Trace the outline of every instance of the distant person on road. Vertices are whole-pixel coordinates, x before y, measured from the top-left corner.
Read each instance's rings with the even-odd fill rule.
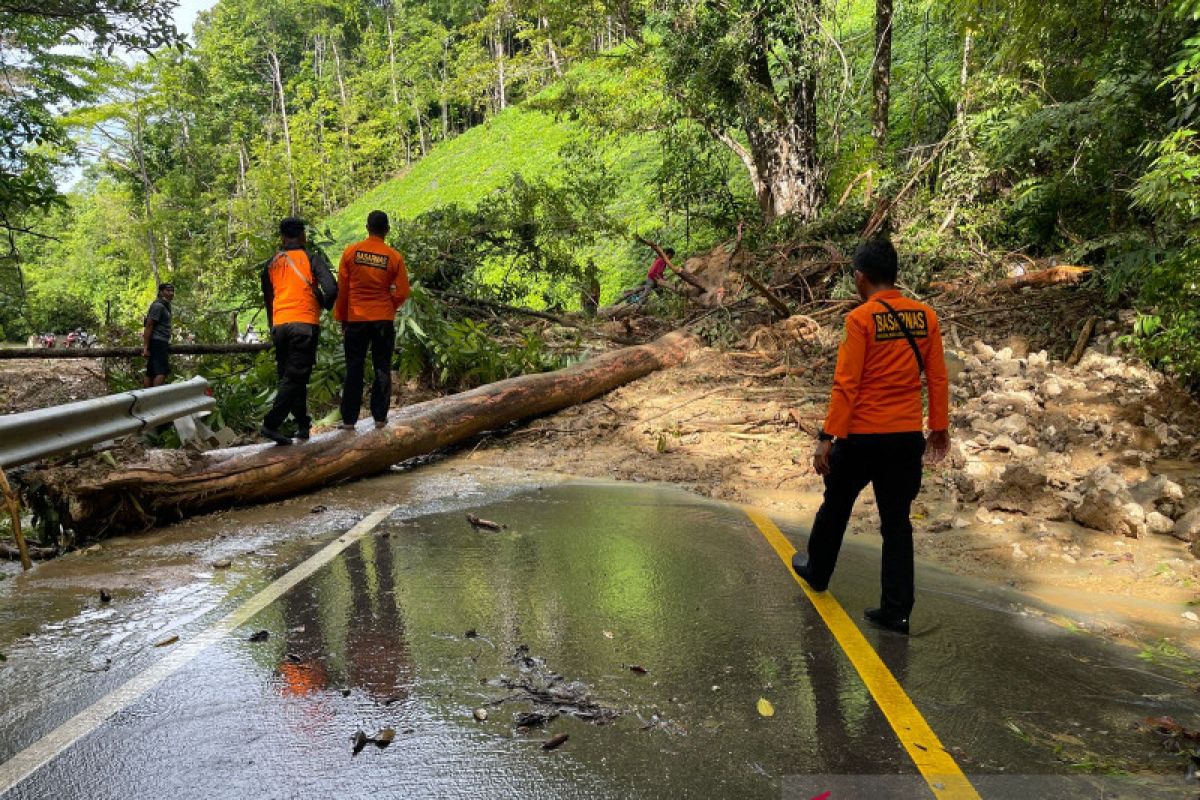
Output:
[[[258,432],[279,445],[288,445],[292,441],[279,430],[289,415],[296,421],[296,439],[308,440],[312,422],[307,412],[307,384],[316,360],[321,310],[331,308],[337,297],[337,284],[327,259],[320,249],[307,247],[304,220],[289,216],[280,222],[281,250],[262,265],[261,278],[269,328],[274,345],[279,381],[275,399]]]
[[[882,589],[880,607],[866,610],[865,619],[880,627],[907,635],[914,598],[913,546],[910,507],[921,486],[923,454],[931,464],[943,460],[948,450],[948,380],[937,316],[931,307],[903,296],[895,287],[899,262],[894,247],[886,240],[870,240],[859,247],[853,258],[854,280],[863,303],[846,316],[845,334],[839,351],[830,406],[813,458],[814,470],[825,478],[824,500],[814,520],[805,556],[798,553],[793,559],[793,569],[814,591],[824,591],[830,582],[854,503],[868,483],[872,484],[882,525]],[[923,435],[922,374],[928,387],[928,440]]]
[[[169,356],[172,333],[172,311],[171,304],[176,290],[171,283],[159,284],[157,297],[151,304],[144,319],[142,356],[147,359],[146,374],[144,380],[144,388],[163,385],[169,373]]]
[[[366,219],[367,238],[346,248],[340,261],[338,297],[333,316],[342,324],[346,372],[341,401],[342,429],[353,430],[361,409],[366,355],[370,348],[373,370],[369,407],[377,429],[385,427],[391,394],[391,363],[395,345],[395,314],[411,293],[403,255],[385,243],[390,227],[386,212],[375,210]]]

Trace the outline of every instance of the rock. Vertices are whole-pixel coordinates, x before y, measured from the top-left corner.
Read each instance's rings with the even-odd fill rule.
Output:
[[[1021,371],[1021,365],[1019,361],[1011,359],[1001,359],[999,352],[994,363],[997,376],[1001,378],[1011,378],[1020,375]]]
[[[971,430],[987,434],[995,434],[998,430],[995,422],[985,417],[977,417],[971,420],[970,425]]]
[[[1150,533],[1159,534],[1172,534],[1175,524],[1170,518],[1156,511],[1150,511],[1146,516],[1146,525]]]
[[[946,351],[944,355],[948,378],[950,384],[955,385],[959,383],[959,378],[966,370],[966,363],[958,354],[952,351]]]
[[[1045,397],[1050,398],[1057,397],[1063,394],[1064,389],[1062,383],[1056,378],[1051,377],[1042,382],[1038,389],[1039,393]]]
[[[1131,496],[1124,480],[1115,474],[1106,466],[1101,466],[1092,471],[1080,487],[1080,497],[1071,510],[1071,518],[1085,527],[1136,538],[1146,532],[1145,510]]]
[[[1028,431],[1029,425],[1027,418],[1023,414],[1013,413],[999,420],[996,424],[996,430],[1011,437],[1016,437]]]
[[[988,391],[980,399],[994,414],[1018,412],[1027,414],[1036,411],[1039,407],[1038,401],[1031,391]]]
[[[1050,488],[1048,479],[1044,472],[1024,463],[1012,463],[1001,474],[999,481],[985,492],[982,499],[982,506],[987,508],[1031,515],[1051,519],[1064,519],[1067,515],[1067,503]]]
[[[1003,434],[992,439],[988,445],[989,449],[1001,452],[1012,452],[1018,446],[1009,435]]]
[[[1010,451],[1014,459],[1020,461],[1030,461],[1036,459],[1039,454],[1038,449],[1029,445],[1017,444]]]
[[[1180,517],[1174,524],[1170,533],[1174,537],[1193,544],[1193,552],[1196,552],[1196,544],[1200,539],[1200,506]]]
[[[975,341],[973,345],[973,349],[976,356],[980,362],[990,362],[995,358],[996,354],[995,350],[985,343],[981,341]]]
[[[1160,505],[1179,502],[1185,497],[1182,487],[1165,476],[1157,475],[1130,488],[1130,493],[1135,501],[1142,505],[1147,512],[1157,510]]]
[[[1008,361],[1014,359],[1014,351],[1012,347],[1005,347],[995,353],[995,360],[1000,361]]]
[[[1049,356],[1047,350],[1042,350],[1036,353],[1032,353],[1027,356],[1027,366],[1034,368],[1042,368],[1048,366],[1049,360]]]

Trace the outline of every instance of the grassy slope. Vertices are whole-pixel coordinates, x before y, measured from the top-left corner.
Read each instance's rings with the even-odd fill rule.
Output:
[[[371,210],[380,209],[397,218],[411,219],[437,207],[452,204],[472,206],[488,193],[501,186],[513,172],[528,177],[544,177],[556,167],[558,149],[572,136],[572,127],[541,113],[513,107],[456,138],[435,145],[429,154],[403,173],[369,191],[326,222],[339,247],[361,237],[366,216]]]

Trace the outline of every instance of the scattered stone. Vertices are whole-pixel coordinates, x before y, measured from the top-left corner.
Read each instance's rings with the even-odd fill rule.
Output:
[[[1141,506],[1133,500],[1123,479],[1116,475],[1106,466],[1101,466],[1091,472],[1080,488],[1081,498],[1071,510],[1071,517],[1080,524],[1095,530],[1117,533],[1132,538],[1137,538],[1146,532],[1145,512]]]
[[[1158,509],[1163,504],[1180,502],[1185,497],[1182,487],[1165,476],[1158,475],[1130,487],[1130,493],[1134,500],[1140,504],[1148,512]]]
[[[1156,534],[1172,534],[1175,524],[1170,518],[1157,511],[1151,511],[1146,516],[1146,525],[1149,532]]]
[[[976,341],[973,345],[973,349],[976,356],[980,362],[990,362],[995,358],[996,354],[995,350],[985,343],[981,341]]]
[[[1029,424],[1027,419],[1024,415],[1017,413],[1013,413],[999,420],[996,425],[996,428],[1000,433],[1015,437],[1025,433],[1029,428]]]
[[[476,721],[482,722],[486,721],[488,717],[488,713],[486,709],[482,708],[478,708],[473,711],[473,716]]]
[[[987,490],[983,496],[981,509],[999,510],[1036,516],[1051,519],[1064,519],[1067,515],[1066,501],[1050,488],[1047,477],[1044,473],[1027,464],[1014,462],[1004,469],[998,482]]]
[[[99,593],[99,600],[101,604],[106,604],[111,602],[112,598],[111,594],[105,589],[101,589]]]
[[[232,565],[232,561],[229,559],[221,559],[214,562],[212,566],[215,569],[221,570],[230,568]]]
[[[1200,506],[1180,517],[1174,524],[1170,532],[1171,535],[1183,541],[1195,543],[1200,541]]]

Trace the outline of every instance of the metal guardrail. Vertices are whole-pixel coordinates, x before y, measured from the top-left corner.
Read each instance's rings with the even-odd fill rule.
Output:
[[[0,416],[0,468],[10,468],[120,437],[135,434],[182,417],[214,410],[217,402],[206,393],[210,385],[203,377],[196,377],[187,381],[146,389],[138,390],[27,412]]]

